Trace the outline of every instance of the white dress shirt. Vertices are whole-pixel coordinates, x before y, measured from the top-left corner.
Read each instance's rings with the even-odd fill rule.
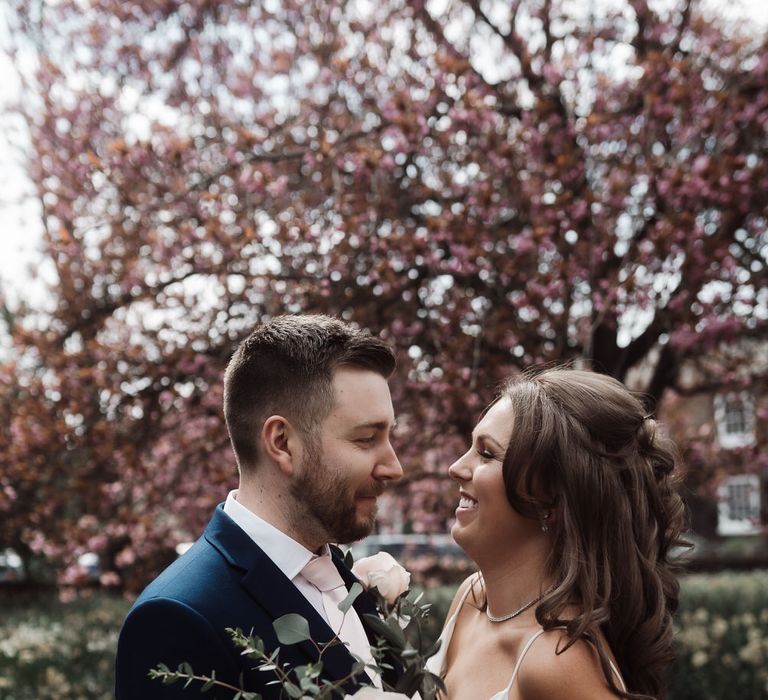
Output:
[[[224,507],[224,512],[251,538],[298,589],[324,619],[328,622],[323,606],[322,595],[318,589],[307,581],[300,573],[306,564],[316,555],[295,540],[249,510],[237,501],[237,489],[228,494]],[[321,554],[329,548],[326,544]],[[351,609],[350,614],[355,612]]]

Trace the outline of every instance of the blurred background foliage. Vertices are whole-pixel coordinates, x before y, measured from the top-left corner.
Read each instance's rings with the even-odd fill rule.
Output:
[[[0,541],[27,562],[43,557],[57,586],[77,586],[88,578],[82,554],[98,554],[102,585],[135,592],[175,556],[174,545],[194,538],[236,477],[221,413],[221,373],[234,346],[258,321],[286,312],[330,312],[378,332],[396,347],[401,363],[392,385],[401,427],[397,445],[407,475],[382,511],[382,529],[446,533],[455,498],[445,468],[460,454],[476,417],[504,376],[536,362],[582,361],[623,380],[640,365],[635,383],[654,404],[679,385],[682,367],[737,339],[764,337],[766,322],[768,55],[764,38],[747,23],[729,23],[703,3],[626,0],[588,5],[561,1],[207,2],[11,2],[3,8],[10,32],[6,45],[22,80],[14,110],[24,123],[26,168],[40,211],[41,257],[36,269],[47,290],[44,303],[10,292],[1,297],[8,340],[0,367]],[[739,362],[718,364],[717,376],[734,378]],[[705,469],[692,480],[696,488],[712,487]]]

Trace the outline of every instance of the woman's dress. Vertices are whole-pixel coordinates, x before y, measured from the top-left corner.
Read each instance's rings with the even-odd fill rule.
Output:
[[[427,661],[427,669],[439,676],[444,677],[446,672],[446,657],[458,615],[463,606],[468,594],[473,586],[468,586],[455,612],[446,623],[440,637],[441,645],[437,653]],[[487,700],[507,700],[510,691],[514,684],[524,658],[535,641],[546,631],[543,628],[532,634],[526,642],[518,658],[507,686]],[[620,673],[613,662],[609,660],[610,666],[619,688],[626,692],[626,687]],[[566,628],[553,628],[557,630]]]

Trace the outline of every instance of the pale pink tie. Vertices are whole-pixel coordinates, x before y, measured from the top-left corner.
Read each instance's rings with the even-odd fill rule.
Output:
[[[329,626],[350,651],[367,663],[372,663],[373,659],[369,643],[360,619],[354,609],[350,608],[346,614],[339,610],[338,604],[346,598],[348,591],[340,574],[327,554],[312,559],[302,570],[301,575],[321,592],[323,604]],[[380,681],[377,675],[373,680],[376,685],[380,687]],[[373,677],[373,671],[367,670],[368,674]]]

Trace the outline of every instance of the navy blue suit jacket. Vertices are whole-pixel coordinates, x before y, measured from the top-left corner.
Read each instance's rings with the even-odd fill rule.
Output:
[[[317,651],[310,642],[281,647],[271,623],[286,613],[298,613],[308,620],[313,641],[324,642],[332,639],[333,631],[296,587],[240,527],[225,514],[221,503],[217,508],[202,537],[144,590],[130,610],[120,633],[116,663],[116,700],[189,700],[199,694],[200,683],[195,682],[185,691],[183,680],[167,686],[148,678],[148,671],[162,662],[175,671],[181,662],[188,662],[196,674],[210,675],[215,668],[217,678],[237,686],[242,673],[245,689],[261,693],[265,700],[278,699],[281,685],[266,685],[275,677],[271,673],[253,671],[254,661],[239,654],[225,628],[239,628],[263,638],[268,653],[280,646],[280,661],[295,666],[317,660]],[[354,660],[344,645],[334,644],[323,653],[324,677],[337,680],[349,675]],[[353,605],[364,622],[363,614],[377,612],[373,600],[365,591]],[[338,558],[333,559],[348,588],[356,579]],[[203,697],[231,699],[233,692],[215,688]],[[350,683],[347,692],[354,692],[357,685]]]

